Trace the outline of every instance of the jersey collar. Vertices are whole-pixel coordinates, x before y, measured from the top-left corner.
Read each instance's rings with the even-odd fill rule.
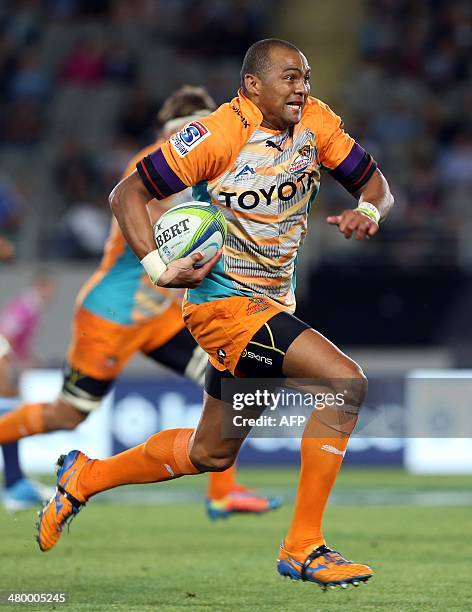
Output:
[[[251,128],[256,129],[260,126],[263,120],[263,114],[256,105],[243,94],[241,89],[238,89],[238,95],[231,102],[232,109],[240,113],[241,122],[248,122],[251,126]]]
[[[253,130],[257,129],[263,121],[263,114],[257,106],[243,94],[241,89],[238,89],[238,95],[231,102],[231,106],[240,116],[242,122],[248,122]],[[301,121],[309,111],[311,105],[314,99],[310,96],[309,96],[304,109],[303,109]]]

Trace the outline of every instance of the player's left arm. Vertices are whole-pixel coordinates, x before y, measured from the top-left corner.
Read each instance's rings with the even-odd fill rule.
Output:
[[[346,238],[350,238],[354,233],[356,240],[360,240],[374,236],[378,232],[380,222],[386,218],[394,202],[388,183],[383,175],[377,167],[366,183],[356,192],[353,195],[358,198],[358,205],[353,209],[346,209],[341,214],[327,217],[327,222],[333,225],[337,225],[339,230]]]
[[[394,202],[389,186],[385,178],[378,168],[376,162],[371,155],[367,152],[345,131],[341,118],[332,111],[326,104],[319,102],[318,108],[320,120],[317,142],[320,162],[339,183],[352,195],[357,199],[357,204],[354,208],[346,209],[339,214],[328,217],[327,223],[338,226],[340,232],[348,239],[353,235],[359,240],[372,237],[378,232],[380,222],[385,219]]]

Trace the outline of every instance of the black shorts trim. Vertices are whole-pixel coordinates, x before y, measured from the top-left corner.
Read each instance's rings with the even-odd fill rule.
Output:
[[[295,316],[285,312],[281,312],[275,315],[256,332],[243,351],[235,369],[235,375],[239,377],[266,378],[278,378],[283,377],[283,360],[290,345],[301,333],[310,327]]]

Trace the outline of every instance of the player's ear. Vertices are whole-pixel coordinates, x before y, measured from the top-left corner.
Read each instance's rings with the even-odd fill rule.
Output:
[[[255,75],[249,73],[244,75],[244,82],[245,90],[250,94],[255,95],[259,95],[260,83],[260,79]]]

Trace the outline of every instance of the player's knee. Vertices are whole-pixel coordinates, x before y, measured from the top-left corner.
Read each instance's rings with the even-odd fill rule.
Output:
[[[190,458],[194,466],[202,472],[220,472],[226,470],[232,466],[235,460],[234,456],[228,453],[223,452],[217,453],[209,451],[203,447],[199,447],[194,445],[190,452]]]
[[[339,367],[336,376],[336,383],[335,381],[336,390],[342,393],[346,405],[355,406],[360,408],[366,396],[368,388],[368,383],[367,378],[362,369],[357,363],[347,358]]]

